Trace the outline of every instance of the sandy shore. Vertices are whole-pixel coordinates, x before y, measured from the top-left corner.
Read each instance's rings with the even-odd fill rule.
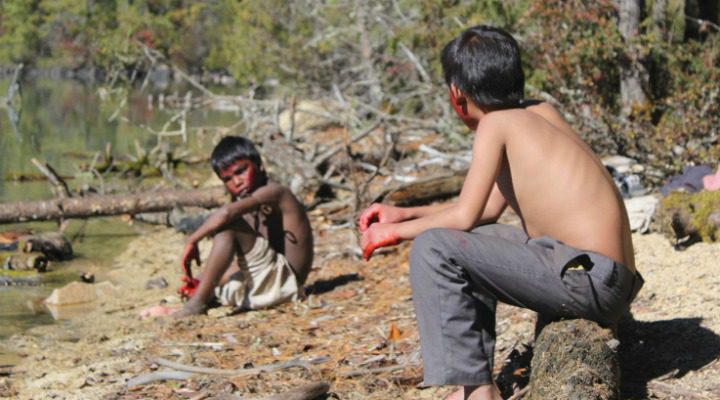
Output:
[[[37,328],[6,340],[4,345],[19,352],[22,359],[9,376],[0,377],[0,396],[23,399],[40,398],[72,399],[205,398],[231,392],[244,398],[262,398],[310,382],[328,382],[339,399],[432,399],[446,394],[449,388],[422,388],[417,335],[407,275],[407,243],[366,263],[344,254],[353,234],[345,229],[328,229],[317,231],[317,263],[308,281],[309,299],[269,310],[230,315],[228,308],[215,308],[207,315],[177,321],[166,318],[139,320],[138,311],[162,301],[179,302],[174,293],[180,279],[179,257],[183,242],[183,236],[166,228],[150,228],[113,262],[108,278],[116,287],[116,296],[101,299],[96,308],[79,317]],[[647,281],[620,331],[624,399],[720,399],[720,244],[698,243],[681,252],[675,251],[664,237],[656,234],[634,236],[638,267]],[[323,361],[316,365],[231,376],[198,374],[182,381],[162,381],[129,387],[130,380],[164,368],[157,363],[159,358],[196,366],[229,369],[247,369],[295,359]],[[505,360],[515,357],[531,344],[534,314],[527,311],[503,305],[498,311],[497,373]],[[144,289],[149,278],[165,278],[170,286],[162,289]],[[209,243],[204,242],[202,249],[207,252]]]

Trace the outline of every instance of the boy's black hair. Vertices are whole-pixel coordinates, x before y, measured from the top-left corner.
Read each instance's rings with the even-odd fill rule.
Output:
[[[448,85],[453,84],[481,108],[494,109],[510,108],[519,106],[524,96],[524,74],[522,69],[520,51],[518,44],[512,36],[504,30],[484,25],[478,25],[467,29],[445,46],[441,55],[441,60],[445,80]]]
[[[211,156],[211,165],[215,173],[219,175],[222,170],[228,167],[238,160],[249,160],[256,164],[258,167],[262,166],[262,159],[253,142],[245,137],[235,136],[224,136],[213,150]]]

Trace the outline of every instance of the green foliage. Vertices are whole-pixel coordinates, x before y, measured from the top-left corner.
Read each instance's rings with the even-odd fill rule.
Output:
[[[650,20],[646,19],[638,36],[632,43],[625,43],[617,29],[617,13],[611,0],[592,2],[555,0],[546,2],[534,2],[523,19],[528,83],[534,93],[545,92],[556,98],[569,113],[579,117],[572,123],[596,151],[602,154],[617,153],[631,156],[665,174],[673,173],[692,163],[716,163],[720,156],[718,138],[720,134],[720,87],[717,83],[720,76],[720,32],[710,32],[701,40],[691,38],[683,42],[677,40],[677,24],[674,14],[667,17],[667,32],[658,31]],[[640,61],[648,75],[646,89],[649,103],[638,105],[628,120],[620,115],[620,74],[629,64],[628,45],[636,46],[640,54]]]
[[[44,48],[39,29],[45,17],[43,11],[40,6],[41,0],[6,0],[0,3],[0,60],[6,60],[14,62],[30,64],[36,57],[41,55]]]
[[[479,22],[502,27],[514,34],[522,46],[529,96],[554,97],[571,122],[597,152],[626,154],[661,171],[675,172],[687,163],[716,162],[720,156],[718,143],[720,119],[718,78],[720,74],[720,34],[714,24],[697,25],[696,18],[718,18],[693,14],[686,20],[682,0],[668,0],[664,15],[651,17],[655,1],[645,2],[645,14],[639,35],[627,44],[617,29],[618,16],[614,0],[551,0],[480,0],[471,2],[456,0],[367,0],[242,0],[93,0],[5,0],[0,3],[0,65],[19,62],[80,68],[97,65],[122,81],[134,71],[143,72],[150,68],[147,52],[191,72],[219,71],[230,74],[242,85],[251,85],[261,95],[272,89],[314,96],[336,87],[349,98],[360,99],[381,112],[454,121],[446,102],[438,54],[446,43],[460,31]],[[639,104],[630,116],[621,115],[620,82],[631,61],[628,48],[635,46],[646,77],[647,104]]]
[[[524,19],[527,24],[528,39],[524,46],[528,67],[528,82],[540,90],[547,91],[563,102],[565,96],[561,89],[570,88],[581,91],[586,99],[615,111],[619,94],[619,68],[622,62],[624,44],[618,32],[614,16],[615,9],[611,1],[603,0],[594,2],[553,0],[545,2],[534,2]]]

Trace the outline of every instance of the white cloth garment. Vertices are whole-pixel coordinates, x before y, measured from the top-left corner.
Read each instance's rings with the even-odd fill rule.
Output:
[[[237,307],[243,309],[258,309],[270,307],[284,302],[296,300],[299,295],[299,290],[297,280],[293,270],[285,256],[272,249],[265,238],[258,236],[252,249],[245,255],[244,260],[238,259],[240,271],[232,276],[229,282],[222,286],[215,289],[215,293],[221,304]]]

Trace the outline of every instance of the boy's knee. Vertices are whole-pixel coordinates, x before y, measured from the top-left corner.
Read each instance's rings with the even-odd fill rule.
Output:
[[[416,266],[428,263],[429,260],[433,254],[439,252],[445,246],[450,230],[441,228],[433,228],[423,232],[414,239],[413,242],[410,254],[410,261],[411,269]]]

